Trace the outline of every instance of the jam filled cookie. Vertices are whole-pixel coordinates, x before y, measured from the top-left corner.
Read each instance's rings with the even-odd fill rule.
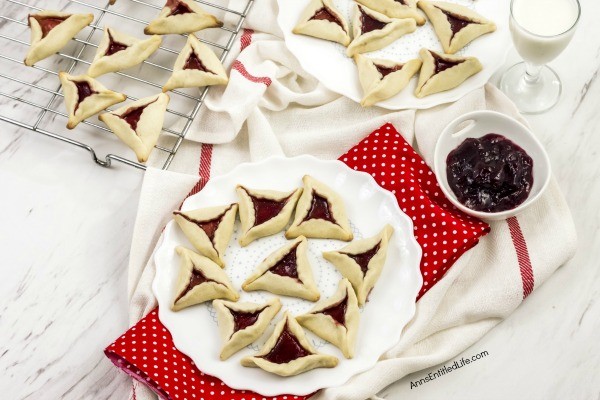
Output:
[[[421,98],[436,93],[452,89],[458,86],[471,76],[481,71],[483,67],[477,58],[473,57],[465,57],[452,55],[440,54],[427,49],[421,49],[419,54],[423,62],[415,94],[416,97]]]
[[[225,272],[216,264],[207,258],[200,255],[182,246],[179,246],[175,249],[181,258],[181,262],[177,282],[175,288],[175,295],[171,309],[174,311],[178,311],[189,306],[216,299],[224,299],[236,301],[239,299],[239,295],[232,286]]]
[[[287,312],[284,317],[276,326],[273,333],[259,352],[253,356],[246,357],[241,360],[241,364],[246,367],[258,367],[266,371],[282,376],[294,376],[316,368],[331,368],[337,366],[338,360],[335,356],[317,353],[308,340],[304,331],[295,319]]]
[[[207,46],[202,43],[192,34],[189,34],[187,42],[177,58],[174,65],[172,74],[163,87],[163,93],[178,88],[183,88],[200,87],[216,85],[224,85],[228,83],[228,76],[222,64],[212,50]]]
[[[30,66],[52,55],[61,49],[80,31],[91,23],[94,18],[93,14],[72,14],[55,11],[43,11],[29,15],[28,21],[31,31],[30,47],[24,62],[25,65]]]
[[[224,24],[214,16],[208,13],[201,8],[195,0],[167,0],[165,5],[157,17],[148,24],[144,31],[145,34],[157,34],[161,35],[168,34],[183,34],[196,32],[207,28],[220,27]]]
[[[346,46],[350,43],[349,29],[348,24],[342,15],[334,6],[331,0],[312,0],[306,8],[300,18],[299,22],[293,30],[293,33],[305,35],[314,37],[339,43]]]
[[[393,229],[389,224],[377,235],[370,238],[354,241],[340,250],[334,251],[324,252],[323,255],[326,260],[330,261],[351,284],[355,291],[359,305],[363,306],[366,302],[369,294],[375,285],[384,267],[387,255],[388,244],[389,240],[393,233]]]
[[[353,57],[358,68],[359,79],[363,92],[362,106],[368,107],[394,96],[404,89],[407,85],[412,77],[418,72],[421,67],[422,61],[419,59],[415,59],[402,63],[386,60],[369,58],[360,54],[358,54]]]
[[[302,298],[311,301],[317,301],[320,297],[319,292],[314,280],[311,268],[307,255],[308,244],[306,238],[302,236],[291,242],[272,253],[257,267],[255,271],[242,285],[243,290],[248,291],[265,290],[275,294]]]
[[[354,38],[347,49],[347,55],[351,57],[356,54],[369,52],[381,49],[390,44],[402,36],[415,31],[417,26],[415,20],[411,18],[400,19],[394,18],[390,18],[385,15],[370,9],[361,5],[356,4],[353,19],[353,28]]]
[[[141,40],[110,28],[106,27],[102,38],[98,46],[96,54],[93,61],[88,70],[88,76],[96,77],[111,72],[121,71],[139,64],[145,60],[158,49],[162,41],[161,36],[155,35],[145,40]]]
[[[72,129],[85,119],[115,104],[126,100],[126,95],[109,90],[96,80],[86,75],[72,76],[65,72],[60,72],[59,76],[62,86],[65,104],[68,114],[68,119],[67,128]]]
[[[351,285],[347,279],[343,279],[340,283],[336,293],[330,298],[323,302],[316,305],[311,311],[296,318],[300,325],[339,348],[346,358],[353,358],[355,345],[359,324],[360,316],[357,298]]]
[[[204,208],[186,211],[178,211],[174,212],[174,219],[193,246],[203,255],[214,261],[219,266],[224,267],[223,255],[233,233],[238,208],[237,204],[229,204],[231,205]]]
[[[485,34],[496,30],[496,25],[491,21],[485,18],[468,8],[457,4],[445,2],[432,2],[420,0],[417,5],[424,11],[431,22],[446,54],[453,54],[477,38]]]
[[[99,119],[107,125],[111,130],[118,137],[134,151],[139,162],[146,162],[154,147],[162,130],[165,114],[169,100],[169,95],[162,93],[161,94],[144,98],[110,112],[99,115]]]
[[[257,340],[265,331],[268,327],[271,320],[274,318],[281,308],[281,303],[278,298],[274,298],[262,304],[239,302],[234,302],[219,300],[213,300],[213,307],[216,311],[218,322],[220,335],[223,343],[220,354],[220,359],[225,360],[240,350]]]
[[[425,25],[426,20],[422,14],[417,10],[417,0],[356,0],[358,3],[392,18],[411,18],[415,20],[418,25]]]

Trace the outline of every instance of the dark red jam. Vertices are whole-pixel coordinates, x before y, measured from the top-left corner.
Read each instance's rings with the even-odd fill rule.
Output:
[[[406,0],[394,0],[394,1],[406,6],[407,5],[405,1]]]
[[[178,301],[195,287],[203,283],[208,282],[217,282],[208,278],[201,272],[193,268],[191,276],[188,285],[180,294],[175,301],[176,302]]]
[[[435,65],[435,70],[434,74],[437,74],[447,69],[455,66],[463,62],[462,60],[460,61],[452,61],[444,59],[437,54],[433,52],[431,52],[432,55],[434,59]]]
[[[210,72],[204,65],[196,53],[192,51],[190,54],[183,67],[184,70],[194,69],[195,70],[199,70],[205,72]]]
[[[337,303],[318,312],[319,313],[327,315],[334,319],[336,323],[341,325],[345,325],[345,316],[347,308],[347,299],[348,301],[347,294],[341,301]]]
[[[382,65],[374,64],[379,73],[383,76],[381,77],[384,78],[391,73],[394,72],[401,70],[403,66],[402,64],[397,65],[393,67],[387,67]]]
[[[316,11],[314,15],[309,19],[312,20],[325,20],[336,24],[342,27],[342,24],[340,20],[326,7],[322,7],[322,8]]]
[[[249,195],[253,203],[255,213],[255,217],[254,226],[260,225],[270,220],[279,214],[285,206],[287,202],[287,199],[281,200],[282,201],[275,200],[256,197]]]
[[[128,46],[115,40],[114,39],[110,33],[111,32],[108,32],[109,44],[107,49],[105,53],[105,56],[109,56],[126,49],[130,46]]]
[[[81,102],[83,102],[85,99],[93,94],[98,93],[92,89],[90,84],[86,81],[72,81],[76,86],[78,94],[78,101],[76,105],[75,110],[77,110]]]
[[[533,183],[533,160],[522,148],[503,136],[496,134],[488,134],[478,139],[472,138],[466,139],[447,156],[447,177],[449,185],[459,201],[467,207],[476,211],[491,212],[498,212],[513,209],[525,201],[529,194]]]
[[[306,221],[312,219],[320,219],[328,221],[337,224],[331,212],[330,207],[328,200],[324,197],[313,191],[312,197],[311,206],[308,213],[304,219]]]
[[[70,16],[60,17],[52,17],[48,16],[30,15],[35,19],[36,19],[40,26],[42,33],[42,38],[45,38],[50,31],[60,24],[66,20]]]
[[[388,24],[378,20],[372,17],[368,14],[364,12],[362,8],[360,8],[361,14],[360,20],[361,22],[361,30],[362,34],[370,32],[374,30],[379,30],[384,28]]]
[[[234,320],[234,332],[245,329],[250,326],[254,325],[258,319],[264,308],[254,312],[246,312],[229,309]]]
[[[369,250],[365,252],[357,254],[352,254],[346,253],[346,255],[353,259],[360,267],[363,273],[363,277],[368,272],[368,268],[370,261],[380,249],[380,241],[376,246]]]
[[[174,212],[175,215],[178,215],[190,222],[194,223],[204,231],[212,243],[214,241],[214,237],[215,233],[219,226],[224,216],[231,208],[231,206],[221,214],[214,218],[209,220],[202,221],[196,220],[178,211]]]
[[[313,354],[305,349],[289,329],[287,322],[284,328],[272,349],[265,355],[262,358],[273,363],[280,364],[284,364],[299,358]]]
[[[438,8],[446,17],[450,25],[453,36],[465,27],[470,24],[475,22],[466,19],[460,16]]]
[[[167,0],[166,7],[168,7],[171,9],[170,16],[178,15],[182,14],[193,13],[194,11],[184,3],[179,0]]]
[[[277,275],[290,277],[298,280],[297,261],[297,257],[296,253],[297,245],[296,245],[281,259],[272,267],[268,271]]]
[[[142,114],[146,107],[156,101],[156,99],[150,103],[137,107],[133,107],[126,110],[120,117],[127,122],[130,126],[132,130],[136,131],[138,123],[140,119]]]

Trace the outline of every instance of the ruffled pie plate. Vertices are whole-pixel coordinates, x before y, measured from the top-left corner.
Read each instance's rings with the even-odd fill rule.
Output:
[[[507,1],[487,0],[470,1],[464,0],[444,0],[468,7],[494,22],[497,27],[496,31],[478,38],[456,53],[456,55],[477,57],[483,65],[483,70],[470,78],[456,88],[419,99],[414,95],[417,79],[413,78],[408,85],[399,94],[375,105],[391,110],[410,109],[425,109],[458,100],[471,91],[483,86],[498,69],[502,67],[511,44],[508,22],[509,18],[509,5]],[[278,22],[283,32],[286,44],[291,53],[298,59],[302,67],[331,90],[347,97],[359,103],[363,97],[363,91],[360,86],[356,64],[352,59],[346,56],[346,48],[339,44],[303,35],[291,33],[304,9],[311,0],[290,1],[286,0],[278,0],[279,6]],[[380,50],[366,53],[367,57],[403,62],[417,58],[420,48],[426,48],[443,53],[443,49],[429,20],[423,26],[417,27],[415,32],[401,37],[390,45]],[[333,0],[333,3],[347,21],[351,21],[354,0]]]
[[[307,174],[327,184],[343,198],[355,238],[359,239],[377,234],[389,222],[394,228],[384,269],[362,312],[354,359],[346,359],[339,349],[307,331],[307,337],[318,352],[335,356],[340,360],[337,368],[317,369],[293,377],[281,377],[256,368],[245,368],[240,363],[240,359],[258,352],[286,309],[296,316],[309,311],[315,303],[297,298],[280,296],[283,308],[260,339],[222,362],[219,356],[222,343],[218,330],[216,313],[210,302],[194,306],[175,312],[170,309],[179,262],[175,249],[178,245],[192,247],[182,232],[173,221],[168,223],[155,254],[157,271],[153,284],[153,291],[158,300],[160,320],[171,332],[176,347],[191,358],[202,372],[219,378],[232,388],[251,390],[266,396],[275,396],[280,394],[305,395],[326,387],[339,386],[356,374],[371,368],[382,354],[398,342],[403,328],[415,314],[415,299],[422,285],[422,279],[419,269],[421,250],[414,237],[412,220],[401,211],[394,196],[377,185],[369,174],[352,170],[340,161],[325,161],[307,155],[291,158],[273,157],[259,162],[241,164],[228,173],[211,179],[202,191],[188,198],[182,205],[182,211],[237,202],[236,186],[240,184],[251,188],[290,191],[302,185],[302,177]],[[238,241],[241,231],[237,220],[235,232],[225,253],[225,270],[235,289],[239,290],[241,302],[262,303],[276,295],[264,291],[244,292],[240,286],[267,255],[285,243],[284,233],[256,240],[242,249]],[[348,243],[335,240],[309,239],[308,257],[322,299],[328,298],[335,293],[341,278],[335,267],[321,256],[322,252],[343,248]]]

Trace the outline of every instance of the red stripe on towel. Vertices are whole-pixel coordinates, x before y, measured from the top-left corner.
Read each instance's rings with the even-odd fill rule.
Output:
[[[269,77],[257,77],[252,75],[248,72],[243,64],[238,60],[237,60],[232,64],[232,69],[235,69],[237,71],[244,77],[250,81],[256,83],[261,83],[266,85],[267,87],[271,85],[272,81]]]
[[[533,290],[534,286],[534,278],[532,266],[526,242],[519,223],[516,217],[507,218],[507,222],[511,236],[516,252],[522,280],[523,290],[523,296],[524,300]]]
[[[254,32],[252,29],[250,29],[244,28],[243,33],[240,38],[240,51],[242,51],[250,45],[252,41],[252,36]]]
[[[204,187],[210,178],[213,146],[212,144],[202,144],[200,157],[199,168],[198,175],[199,173],[200,178],[198,181],[186,196],[184,200],[197,193]],[[179,208],[181,208],[182,203]]]

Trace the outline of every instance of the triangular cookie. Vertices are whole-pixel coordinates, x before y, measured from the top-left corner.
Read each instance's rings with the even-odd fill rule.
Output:
[[[314,281],[311,267],[308,260],[307,254],[308,244],[305,237],[301,236],[272,253],[264,260],[259,264],[255,271],[242,285],[243,290],[248,291],[264,290],[276,294],[297,297],[312,301],[317,301],[320,297],[318,289]]]
[[[309,238],[324,238],[348,241],[352,240],[353,235],[345,209],[343,200],[339,195],[326,185],[307,175],[303,177],[304,188],[297,205],[294,220],[285,235],[288,239],[297,237],[303,235]]]
[[[346,46],[350,43],[349,29],[348,24],[340,12],[336,9],[331,0],[312,0],[303,12],[298,23],[293,30],[293,33],[306,35],[339,43]]]
[[[239,203],[241,227],[241,234],[239,241],[242,246],[245,246],[257,239],[275,234],[283,230],[288,223],[294,211],[297,202],[302,192],[302,187],[290,192],[283,192],[268,190],[258,190],[247,188],[239,185],[236,189],[239,199]]]
[[[475,39],[485,34],[496,30],[496,25],[491,21],[483,17],[474,11],[466,7],[457,4],[445,2],[432,2],[420,0],[417,5],[424,11],[431,22],[446,54],[453,54]]]
[[[185,211],[178,211],[174,212],[174,219],[193,246],[203,255],[209,258],[222,267],[224,266],[223,256],[233,232],[238,206],[236,203],[228,205]]]
[[[237,303],[220,300],[213,301],[213,306],[216,311],[218,322],[220,335],[223,342],[220,355],[220,360],[226,360],[232,355],[253,342],[259,338],[269,326],[270,321],[274,318],[281,308],[281,301],[277,298],[273,298],[264,304],[248,303]]]
[[[426,21],[425,17],[417,10],[417,0],[355,0],[359,3],[373,10],[383,14],[391,18],[411,18],[415,20],[418,25],[424,25]]]
[[[369,294],[376,283],[384,267],[387,255],[388,242],[393,233],[393,229],[390,225],[386,225],[386,227],[376,236],[369,238],[355,241],[341,249],[336,251],[323,252],[324,258],[332,263],[340,272],[352,285],[355,291],[359,305],[363,306],[366,302]]]
[[[403,63],[386,60],[369,58],[360,54],[355,54],[354,59],[358,68],[359,79],[363,90],[363,98],[360,105],[367,107],[394,96],[404,89],[407,85],[412,77],[419,71],[422,63],[421,59],[413,59]]]
[[[193,33],[207,28],[220,27],[224,24],[214,16],[203,10],[195,0],[167,0],[165,5],[157,17],[148,24],[144,31],[145,34],[178,34]]]
[[[163,87],[163,92],[179,88],[201,87],[215,85],[224,85],[228,83],[228,76],[222,64],[212,50],[207,46],[202,43],[192,34],[189,34],[187,43],[181,51],[175,62],[172,75]]]
[[[261,350],[253,356],[245,357],[241,360],[241,364],[246,367],[258,367],[266,371],[282,376],[293,376],[317,368],[331,368],[337,366],[338,360],[335,356],[317,353],[308,340],[303,329],[287,311],[285,316],[276,326],[273,332]]]
[[[440,54],[427,49],[421,49],[419,54],[423,62],[417,86],[415,92],[416,97],[421,98],[436,93],[452,89],[458,86],[471,76],[481,71],[483,67],[477,58],[473,57],[464,57],[452,55]]]
[[[174,292],[175,293],[171,309],[174,311],[178,311],[189,306],[216,299],[224,299],[236,301],[239,299],[239,295],[232,286],[226,273],[217,265],[207,258],[196,253],[191,250],[181,246],[177,246],[176,251],[181,256],[180,268],[177,281]]]
[[[120,71],[134,66],[139,64],[145,60],[158,49],[162,41],[161,36],[155,35],[145,40],[141,40],[132,36],[125,34],[110,28],[106,27],[104,31],[103,37],[99,43],[95,57],[88,70],[88,76],[96,77],[111,72]]]
[[[332,297],[317,305],[308,313],[295,317],[300,325],[336,346],[341,350],[346,358],[353,358],[354,354],[355,344],[359,326],[360,316],[357,298],[351,285],[347,279],[342,279],[336,292]]]
[[[30,47],[24,62],[25,65],[30,66],[52,55],[61,49],[80,31],[94,20],[94,14],[72,14],[55,11],[43,11],[29,15],[28,21],[31,31]]]
[[[68,119],[67,128],[72,129],[85,119],[115,104],[126,100],[126,95],[109,90],[96,80],[86,75],[72,76],[65,72],[59,72],[59,78],[61,82],[63,91],[65,104],[68,114]]]
[[[378,50],[390,44],[402,36],[415,31],[417,26],[415,20],[411,18],[402,19],[390,18],[378,12],[372,10],[364,6],[356,4],[353,19],[353,28],[354,38],[347,49],[347,55],[351,57],[356,54]]]
[[[169,95],[162,93],[161,94],[140,99],[134,102],[110,112],[99,115],[99,119],[107,125],[111,130],[117,136],[135,152],[139,162],[146,162],[154,147],[162,130],[165,114],[169,100]]]

